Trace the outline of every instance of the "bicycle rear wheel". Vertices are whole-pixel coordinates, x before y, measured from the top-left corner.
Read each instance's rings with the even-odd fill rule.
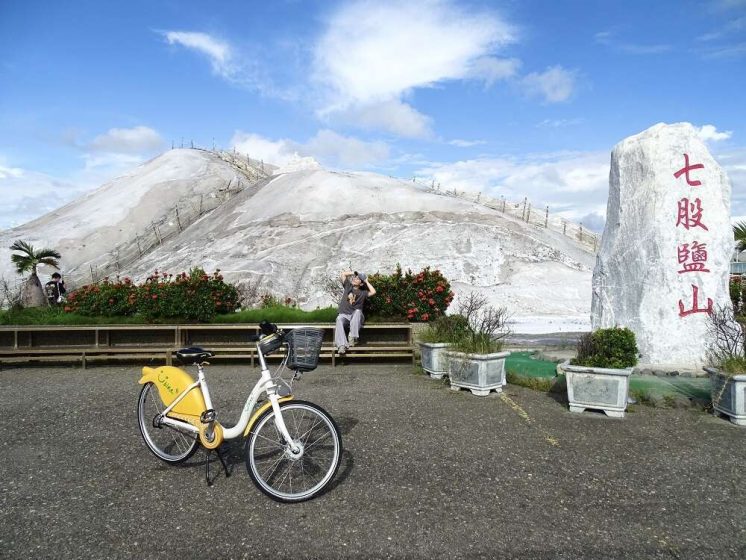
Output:
[[[300,452],[294,454],[281,435],[275,423],[276,416],[272,407],[263,413],[252,429],[246,442],[246,463],[251,478],[260,490],[275,500],[283,502],[298,502],[310,499],[322,492],[333,478],[339,466],[342,447],[341,436],[334,420],[320,407],[312,403],[303,401],[288,401],[280,404],[282,417],[291,437],[301,448]]]
[[[142,437],[150,450],[159,458],[167,463],[176,464],[183,462],[194,454],[199,444],[196,434],[170,426],[156,422],[156,418],[160,415],[164,407],[157,389],[151,381],[145,384],[141,391],[138,402],[138,422]]]

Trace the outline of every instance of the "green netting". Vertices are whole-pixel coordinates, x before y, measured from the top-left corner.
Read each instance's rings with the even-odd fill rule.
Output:
[[[506,372],[510,374],[518,375],[526,377],[535,377],[550,378],[555,376],[557,364],[553,362],[535,359],[532,352],[513,352],[506,359]]]
[[[649,376],[641,377],[635,376],[630,378],[630,392],[640,392],[646,395],[656,394],[662,396],[669,396],[682,395],[689,398],[706,401],[710,399],[710,383],[709,378],[658,377],[654,376]]]
[[[698,400],[707,401],[710,397],[710,383],[708,378],[663,377],[651,376],[632,376],[630,380],[630,393],[635,393],[650,397],[654,395],[662,397],[679,395]],[[508,375],[517,376],[524,378],[553,378],[555,375],[557,363],[535,358],[533,352],[513,352],[506,360],[506,371]]]

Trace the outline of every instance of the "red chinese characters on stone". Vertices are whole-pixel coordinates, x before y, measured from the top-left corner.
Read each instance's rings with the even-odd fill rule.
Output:
[[[676,227],[682,225],[688,230],[695,227],[699,227],[707,231],[709,231],[707,226],[702,223],[702,210],[701,199],[697,198],[692,202],[687,198],[683,198],[678,203],[678,210]]]
[[[679,267],[678,274],[692,272],[711,272],[706,266],[708,258],[706,243],[701,243],[697,240],[688,243],[684,243],[677,246],[677,255]],[[692,201],[688,198],[682,198],[678,202],[676,227],[683,226],[687,231],[693,228],[700,228],[705,231],[709,231],[708,227],[702,222],[702,202],[700,198],[696,198]],[[687,308],[682,300],[678,300],[679,314],[681,318],[698,313],[711,313],[713,309],[713,302],[712,298],[706,298],[706,305],[700,308],[699,295],[699,286],[691,284],[692,294],[691,307]],[[690,174],[705,167],[702,163],[690,164],[689,154],[684,153],[684,166],[672,174],[676,180],[684,176],[688,187],[701,187],[702,182],[693,178]]]
[[[708,257],[706,247],[706,243],[701,243],[694,241],[690,244],[686,243],[678,246],[678,262],[683,268],[677,272],[680,274],[688,272],[711,272],[705,266]]]
[[[698,295],[699,289],[697,286],[692,284],[692,309],[685,309],[685,305],[680,299],[678,303],[679,309],[679,316],[682,317],[697,313],[711,313],[713,309],[713,301],[711,298],[707,298],[707,306],[703,308],[699,307]]]
[[[702,183],[698,180],[694,180],[690,179],[689,172],[698,169],[704,169],[704,165],[700,163],[699,164],[689,165],[689,156],[685,152],[684,157],[685,163],[683,168],[674,173],[674,176],[677,180],[684,173],[686,181],[689,186],[700,186]]]

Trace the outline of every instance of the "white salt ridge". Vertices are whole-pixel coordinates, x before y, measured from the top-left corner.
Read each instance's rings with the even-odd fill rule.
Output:
[[[322,170],[307,160],[298,171],[284,172],[235,196],[133,264],[123,267],[120,273],[141,280],[156,269],[176,273],[199,265],[209,271],[219,268],[229,282],[259,281],[261,289],[280,297],[293,296],[306,310],[332,303],[322,284],[346,267],[369,272],[392,272],[397,264],[416,271],[427,266],[440,269],[460,295],[474,289],[486,294],[493,304],[507,306],[514,318],[530,317],[533,326],[542,315],[555,323],[562,318],[589,315],[591,274],[594,257],[572,239],[557,232],[534,226],[468,200],[431,193],[413,183],[371,173],[345,173]],[[236,168],[209,153],[192,150],[173,150],[81,199],[22,227],[0,233],[3,247],[20,237],[40,246],[54,246],[63,253],[63,274],[76,270],[85,275],[90,259],[101,257],[119,243],[133,240],[136,233],[169,210],[180,198],[197,193],[210,194],[236,176]],[[552,324],[546,332],[557,331]]]

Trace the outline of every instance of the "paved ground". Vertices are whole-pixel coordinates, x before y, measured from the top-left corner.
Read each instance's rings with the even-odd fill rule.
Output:
[[[505,394],[479,398],[413,373],[410,365],[352,365],[337,368],[323,367],[305,376],[296,395],[319,403],[333,414],[343,430],[345,450],[335,485],[327,494],[304,504],[284,505],[269,500],[253,486],[244,467],[241,444],[230,446],[231,478],[219,477],[213,487],[206,486],[201,451],[184,468],[169,467],[152,456],[141,441],[135,418],[138,373],[133,367],[4,369],[0,373],[0,424],[3,436],[0,466],[0,558],[366,558],[746,558],[746,430],[697,410],[638,408],[621,421],[593,413],[573,414],[547,394],[509,385]],[[232,410],[222,420],[229,426],[237,417],[243,395],[256,378],[257,370],[217,365],[208,371],[216,404]]]

